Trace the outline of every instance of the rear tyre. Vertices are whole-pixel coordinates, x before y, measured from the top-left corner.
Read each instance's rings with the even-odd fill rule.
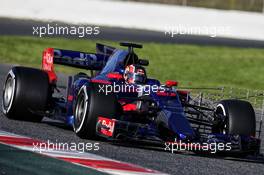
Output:
[[[110,94],[106,95],[105,93],[101,92],[100,92],[98,84],[90,84],[88,85],[84,85],[79,91],[74,111],[74,120],[73,127],[75,132],[79,137],[88,139],[92,139],[96,138],[96,127],[98,116],[100,116],[108,118],[114,118],[117,113],[117,108],[118,104],[116,98],[114,94]]]
[[[217,106],[216,113],[221,114],[225,116],[225,120],[223,124],[218,128],[220,133],[227,134],[236,134],[248,136],[255,136],[256,128],[256,123],[255,114],[254,110],[252,106],[249,102],[245,101],[237,100],[234,99],[230,100],[222,100]]]
[[[33,121],[38,122],[42,120],[43,116],[36,114],[41,111],[45,111],[48,103],[49,95],[49,82],[48,75],[43,71],[38,69],[22,67],[13,67],[9,72],[5,81],[3,94],[2,99],[2,108],[3,112],[8,118],[12,119]]]

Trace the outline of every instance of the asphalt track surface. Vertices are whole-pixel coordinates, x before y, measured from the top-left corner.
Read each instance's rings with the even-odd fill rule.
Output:
[[[185,35],[175,35],[174,37],[170,37],[163,32],[148,31],[144,30],[128,29],[113,27],[108,27],[100,26],[100,35],[89,35],[83,38],[79,38],[78,36],[60,35],[50,35],[47,37],[57,37],[59,36],[68,38],[81,39],[99,39],[117,41],[128,41],[144,43],[145,42],[165,43],[184,44],[209,45],[241,47],[264,48],[264,41],[245,40],[237,39],[232,39],[215,37],[215,38],[203,36]],[[75,25],[66,24],[59,22],[44,22],[31,20],[13,19],[0,17],[0,35],[20,35],[40,37],[35,34],[33,36],[33,27],[47,26],[48,23],[53,26],[57,25],[60,26],[73,26]],[[46,38],[47,36],[41,36]]]
[[[65,127],[57,122],[53,122],[46,120],[41,123],[36,123],[6,119],[1,110],[0,115],[0,130],[6,131],[39,139],[56,143],[77,143],[81,142],[88,143],[86,142],[92,143],[99,142],[100,148],[98,151],[89,151],[92,153],[110,158],[135,164],[145,167],[161,171],[162,172],[172,174],[215,174],[230,175],[234,174],[247,175],[254,175],[263,174],[264,170],[264,158],[254,159],[242,159],[227,157],[216,157],[200,156],[190,153],[172,153],[164,151],[164,148],[139,147],[139,145],[116,145],[110,142],[104,141],[83,140],[77,137],[71,129]],[[11,66],[7,65],[0,65],[0,89],[2,90],[3,83],[6,75]],[[2,102],[2,94],[0,99]]]

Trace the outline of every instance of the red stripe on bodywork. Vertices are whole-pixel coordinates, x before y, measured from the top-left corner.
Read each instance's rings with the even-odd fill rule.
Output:
[[[123,111],[136,111],[137,109],[137,105],[135,104],[127,104],[123,106],[121,107],[123,107]]]
[[[176,95],[176,93],[172,92],[157,92],[156,94],[159,96],[166,96],[175,97]]]
[[[111,84],[111,82],[106,80],[102,80],[92,79],[91,82],[94,83],[107,84]]]
[[[183,90],[177,90],[178,93],[182,95],[188,95],[190,92],[191,91]]]
[[[73,101],[73,95],[69,95],[67,98],[68,101]]]

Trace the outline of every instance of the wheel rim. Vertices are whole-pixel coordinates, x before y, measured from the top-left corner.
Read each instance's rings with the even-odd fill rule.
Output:
[[[224,134],[228,134],[228,119],[226,118],[224,122],[224,123],[220,129],[220,133]],[[226,117],[227,117],[226,114],[226,112],[224,106],[221,104],[220,103],[217,107],[217,113],[218,113]]]
[[[81,96],[80,96],[77,104],[76,115],[76,124],[79,125],[80,125],[81,122],[84,116],[83,116],[85,109],[84,103],[85,105],[84,99],[84,95],[83,95]]]
[[[4,112],[8,112],[12,104],[13,98],[14,98],[15,84],[15,80],[12,75],[11,73],[11,75],[9,74],[4,87],[3,96],[3,102]]]
[[[227,125],[226,123],[223,127],[222,132],[223,134],[227,134]]]
[[[74,126],[75,132],[79,132],[81,129],[85,119],[86,114],[88,110],[87,107],[88,97],[85,92],[84,92],[86,90],[82,89],[85,90],[83,91],[82,90],[78,97],[76,106],[74,122]]]

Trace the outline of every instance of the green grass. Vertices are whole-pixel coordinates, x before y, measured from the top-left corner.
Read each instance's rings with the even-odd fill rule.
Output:
[[[255,89],[264,89],[264,49],[242,48],[208,46],[183,45],[171,44],[167,44],[145,43],[143,49],[138,49],[136,50],[140,58],[146,58],[150,60],[150,64],[148,68],[148,76],[160,79],[160,80],[164,81],[168,79],[173,79],[179,81],[182,86],[191,84],[193,86],[201,86],[205,87],[212,86],[228,86]],[[95,51],[95,41],[87,40],[74,40],[59,38],[46,39],[33,37],[1,36],[0,39],[0,63],[10,63],[36,67],[40,68],[43,49],[50,47],[91,52]],[[61,72],[72,73],[73,68],[60,66],[57,70]],[[118,46],[118,43],[106,41],[98,41],[100,42]]]

